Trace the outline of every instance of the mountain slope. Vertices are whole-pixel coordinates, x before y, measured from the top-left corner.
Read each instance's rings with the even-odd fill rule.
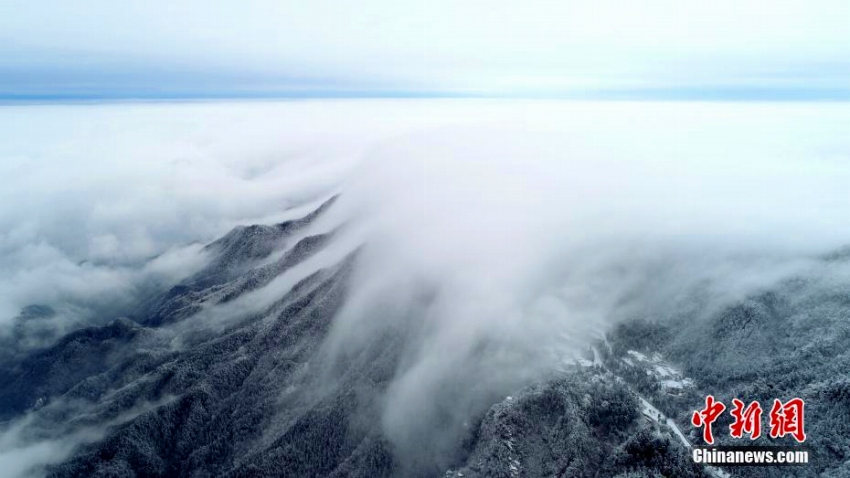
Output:
[[[239,227],[205,248],[211,259],[203,270],[140,304],[131,317],[73,331],[50,346],[7,357],[0,367],[0,417],[25,446],[60,442],[64,451],[42,460],[50,465],[32,471],[54,477],[93,476],[255,477],[274,476],[539,476],[618,477],[649,476],[702,477],[708,472],[692,464],[686,449],[668,427],[641,416],[640,396],[647,397],[688,431],[687,417],[706,394],[764,400],[798,394],[813,403],[809,427],[814,445],[824,453],[817,464],[800,473],[841,475],[846,470],[848,429],[841,419],[847,407],[847,380],[840,377],[847,366],[849,301],[845,282],[833,280],[832,267],[844,267],[845,256],[827,257],[822,270],[743,300],[701,320],[689,316],[625,321],[611,330],[607,345],[597,344],[602,357],[570,363],[508,396],[488,393],[486,406],[468,416],[438,412],[427,435],[407,438],[404,449],[388,433],[383,407],[393,382],[416,344],[403,327],[380,329],[360,346],[337,353],[327,339],[357,277],[361,250],[355,247],[333,260],[316,260],[332,246],[338,232],[317,232],[310,227],[334,203],[332,199],[304,218],[276,225]],[[663,388],[683,378],[649,373],[629,357],[659,354],[694,382],[679,394]],[[448,404],[477,386],[474,380],[453,382],[439,392]],[[736,469],[736,476],[782,476],[782,468]],[[50,314],[47,309],[33,308],[27,315]]]

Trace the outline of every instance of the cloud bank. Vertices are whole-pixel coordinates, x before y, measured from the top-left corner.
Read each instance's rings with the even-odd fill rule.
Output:
[[[493,110],[489,125],[429,129],[384,141],[372,149],[343,191],[339,205],[369,225],[362,263],[349,303],[336,320],[328,348],[343,361],[390,329],[405,339],[404,356],[388,391],[383,415],[385,431],[407,462],[445,459],[464,434],[464,424],[515,389],[564,366],[617,320],[635,316],[661,320],[683,313],[697,318],[811,268],[820,254],[847,244],[850,231],[840,218],[850,206],[841,186],[847,181],[846,142],[835,133],[847,123],[843,113],[769,106],[619,105],[535,103]],[[810,114],[821,128],[799,121]]]
[[[850,208],[850,145],[846,138],[850,115],[840,104],[696,104],[411,100],[201,104],[91,105],[0,109],[0,169],[8,185],[0,191],[0,282],[0,330],[8,330],[21,307],[43,303],[59,312],[54,326],[115,318],[99,316],[96,304],[133,302],[149,283],[176,281],[204,263],[198,248],[238,224],[280,221],[304,205],[339,191],[339,201],[314,228],[325,231],[344,225],[328,248],[303,267],[324,267],[362,245],[350,296],[324,345],[330,361],[346,359],[389,330],[404,339],[399,365],[381,404],[382,427],[402,456],[438,459],[463,432],[464,422],[512,390],[563,366],[613,322],[634,315],[661,318],[700,307],[703,313],[811,267],[816,258],[850,242],[846,213]],[[270,304],[309,270],[294,269],[243,301],[203,311],[204,317],[249,313]]]
[[[0,112],[4,140],[0,152],[0,174],[6,181],[0,193],[0,267],[5,272],[0,280],[0,329],[4,329],[21,308],[31,304],[66,305],[66,313],[84,321],[89,318],[84,310],[96,304],[130,304],[147,285],[165,284],[180,279],[203,264],[199,246],[216,238],[238,224],[276,220],[284,217],[288,209],[323,196],[336,185],[349,160],[346,151],[311,146],[322,139],[302,133],[304,117],[296,111],[260,105],[198,105],[172,107],[161,105],[3,108]]]

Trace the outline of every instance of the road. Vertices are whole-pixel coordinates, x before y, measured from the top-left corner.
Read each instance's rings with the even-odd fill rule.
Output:
[[[629,387],[638,397],[641,405],[641,412],[646,418],[655,423],[662,423],[668,426],[687,449],[694,447],[672,418],[667,417],[643,397]],[[704,465],[707,472],[715,478],[732,478],[732,475],[725,471],[708,465]],[[615,375],[604,365],[596,348],[592,348],[594,360],[593,361],[594,365],[600,365],[607,371]],[[623,383],[628,383],[623,379]]]

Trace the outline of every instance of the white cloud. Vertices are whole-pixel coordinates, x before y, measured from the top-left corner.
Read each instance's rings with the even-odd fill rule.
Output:
[[[0,281],[0,324],[6,324],[25,304],[71,302],[81,306],[97,301],[127,303],[137,286],[152,280],[173,281],[176,271],[183,275],[198,265],[196,241],[209,242],[241,223],[273,220],[289,208],[325,195],[333,188],[356,150],[342,151],[340,145],[315,148],[322,138],[303,130],[304,117],[295,110],[266,105],[190,106],[135,105],[127,106],[36,107],[6,108],[0,110],[3,144],[0,148],[0,175],[6,180],[0,196],[0,266],[5,271]],[[157,256],[161,256],[145,268],[140,267]]]
[[[564,240],[575,241],[577,228],[621,234],[711,237],[712,241],[728,241],[749,235],[751,243],[782,245],[836,242],[846,232],[839,215],[847,205],[842,192],[847,180],[846,116],[839,105],[727,105],[442,101],[353,101],[162,105],[158,104],[58,107],[17,107],[0,109],[0,174],[7,180],[0,194],[0,261],[4,267],[3,321],[40,296],[51,298],[125,290],[133,267],[165,251],[218,237],[236,224],[274,219],[288,208],[318,198],[339,187],[361,160],[349,196],[362,198],[372,219],[389,228],[387,237],[415,267],[437,272],[464,264],[472,268],[502,267],[505,277],[527,263],[521,244],[536,252]]]
[[[250,313],[250,307],[265,307],[314,267],[327,266],[362,240],[366,243],[349,301],[335,321],[326,349],[342,356],[367,344],[381,331],[397,328],[409,342],[385,403],[384,426],[402,451],[448,409],[455,421],[486,406],[493,397],[555,367],[591,336],[626,314],[670,314],[699,289],[715,307],[809,267],[814,257],[848,243],[846,212],[850,209],[847,129],[850,113],[842,104],[629,103],[413,100],[210,104],[92,105],[0,108],[0,171],[8,186],[0,190],[0,301],[7,316],[31,301],[95,302],[128,294],[145,273],[175,278],[197,263],[196,250],[180,246],[213,239],[238,223],[279,220],[288,208],[342,191],[331,218],[351,224],[324,253],[239,302],[206,310],[201,317]],[[474,380],[475,388],[459,397],[439,393]],[[139,271],[146,258],[164,254]],[[451,439],[451,428],[434,440]]]
[[[153,409],[174,400],[174,396],[167,396],[155,402],[143,402],[123,411],[120,415],[97,425],[87,425],[72,424],[73,420],[54,424],[51,419],[40,415],[38,411],[32,411],[14,420],[0,424],[0,468],[6,478],[29,478],[45,476],[45,466],[61,463],[69,457],[82,446],[101,440],[108,434],[110,428],[125,423]],[[47,409],[60,410],[68,416],[79,416],[84,409],[87,413],[92,411],[84,402],[64,401],[48,404]]]
[[[547,102],[445,103],[447,118],[475,109],[485,125],[436,128],[395,137],[374,147],[343,190],[338,205],[371,226],[350,301],[336,319],[328,347],[343,360],[391,329],[408,341],[385,402],[384,423],[388,435],[409,458],[428,452],[441,456],[465,419],[484,411],[494,399],[556,368],[617,320],[633,315],[663,317],[682,311],[701,294],[704,314],[809,268],[817,255],[848,243],[850,229],[841,219],[850,206],[844,187],[850,177],[842,131],[849,118],[839,105],[634,104]],[[450,424],[448,431],[434,424]]]

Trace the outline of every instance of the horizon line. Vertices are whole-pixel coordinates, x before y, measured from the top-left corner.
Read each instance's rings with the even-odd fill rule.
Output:
[[[326,99],[511,99],[546,100],[631,101],[780,102],[841,102],[850,101],[850,88],[748,87],[684,86],[676,87],[596,88],[566,90],[512,91],[439,90],[371,89],[356,90],[342,89],[255,91],[235,90],[197,90],[154,91],[150,90],[95,92],[0,92],[0,105],[39,103],[138,102],[208,101],[227,100],[303,100]]]

